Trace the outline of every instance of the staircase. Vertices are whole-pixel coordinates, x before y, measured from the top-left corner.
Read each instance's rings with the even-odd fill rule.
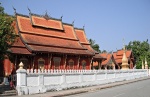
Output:
[[[0,85],[0,97],[10,96],[14,96],[17,95],[16,90],[11,90],[9,85]]]

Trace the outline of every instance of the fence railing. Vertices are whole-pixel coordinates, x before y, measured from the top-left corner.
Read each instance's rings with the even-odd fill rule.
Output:
[[[120,73],[118,72],[137,72],[142,71],[140,72],[144,71],[143,72],[148,71],[145,69],[136,69],[122,70],[70,70],[72,69],[68,70],[60,70],[56,69],[58,70],[48,69],[49,70],[45,69],[46,70],[34,69],[35,70],[31,69],[27,69],[27,74],[80,74],[84,73],[82,74],[89,73],[107,73],[105,72],[109,73],[113,72],[112,73],[116,72]]]

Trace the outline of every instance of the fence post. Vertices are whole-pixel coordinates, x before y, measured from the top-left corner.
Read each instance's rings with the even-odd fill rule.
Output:
[[[18,95],[27,95],[28,93],[27,82],[26,75],[27,71],[24,69],[23,68],[23,63],[22,62],[19,64],[20,68],[16,71],[17,75],[17,85],[16,90],[17,88]]]
[[[66,82],[67,84],[66,79],[66,75],[64,74],[62,74],[60,78],[60,82],[61,88],[57,90],[61,90],[63,87],[64,89],[67,88]]]

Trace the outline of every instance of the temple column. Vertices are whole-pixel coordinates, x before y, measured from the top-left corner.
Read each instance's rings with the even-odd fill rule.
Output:
[[[100,64],[100,60],[98,60],[98,67],[99,71],[101,68]]]
[[[46,69],[48,70],[50,66],[49,65],[49,52],[48,55],[48,60],[47,58],[48,65]]]
[[[113,63],[112,62],[113,70],[115,70],[115,64]]]
[[[107,65],[105,65],[105,70],[107,70]]]
[[[117,65],[119,70],[120,69],[121,69],[119,65]]]
[[[66,69],[66,65],[67,55],[65,55],[64,64],[64,69]]]
[[[17,54],[15,57],[15,72],[17,69]]]
[[[31,70],[32,66],[32,56],[30,56],[30,59],[29,68],[26,68],[30,70]]]
[[[78,58],[78,64],[77,68],[80,69],[80,55]]]
[[[49,58],[49,62],[48,69],[51,69],[51,65],[52,53]]]
[[[92,62],[93,58],[89,58],[90,65],[89,69],[90,67],[90,71],[92,67]]]
[[[35,55],[33,58],[32,64],[32,68],[34,71],[34,65]]]
[[[93,59],[91,62],[91,68],[93,71]]]

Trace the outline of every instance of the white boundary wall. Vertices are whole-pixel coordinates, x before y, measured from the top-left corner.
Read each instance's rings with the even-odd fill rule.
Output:
[[[31,72],[30,73],[28,69],[27,71],[24,69],[18,69],[17,72],[17,89],[18,95],[23,95],[39,93],[44,93],[44,92],[57,90],[57,91],[65,89],[81,87],[97,85],[110,83],[120,81],[129,80],[137,78],[144,77],[148,76],[148,70],[144,69],[139,69],[121,70],[51,70],[45,71],[47,70],[42,71],[38,70],[39,71],[34,70],[35,73]]]

